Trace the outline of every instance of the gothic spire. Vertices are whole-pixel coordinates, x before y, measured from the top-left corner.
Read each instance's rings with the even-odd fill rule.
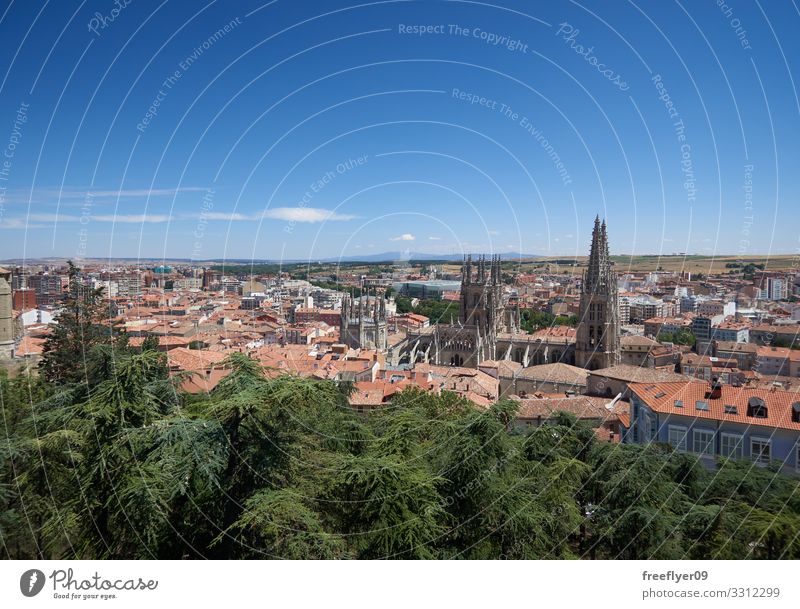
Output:
[[[590,291],[595,292],[599,290],[606,290],[612,287],[612,277],[609,258],[609,251],[606,225],[605,220],[602,223],[597,215],[593,228],[588,267],[584,275],[584,291]]]

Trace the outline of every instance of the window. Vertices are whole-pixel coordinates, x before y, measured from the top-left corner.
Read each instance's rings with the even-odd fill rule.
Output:
[[[709,455],[713,456],[715,454],[714,431],[708,430],[695,429],[693,433],[693,452],[704,455]]]
[[[800,472],[800,444],[799,442],[796,446],[796,470]]]
[[[708,411],[709,409],[708,403],[702,400],[697,400],[696,403],[696,410],[704,411]]]
[[[681,400],[675,400],[674,405],[677,408],[683,408],[683,401]]]
[[[751,438],[751,456],[754,461],[759,464],[769,464],[771,459],[771,443],[769,439]]]
[[[735,405],[724,405],[724,413],[727,414],[738,414],[737,406]]]
[[[750,397],[748,403],[747,416],[758,418],[767,418],[768,412],[766,405],[762,399],[757,397]]]
[[[721,436],[721,455],[733,459],[740,459],[744,457],[743,450],[743,436],[736,434],[723,433]]]
[[[677,450],[683,451],[687,451],[687,438],[686,440],[687,430],[685,427],[669,426],[668,443]]]

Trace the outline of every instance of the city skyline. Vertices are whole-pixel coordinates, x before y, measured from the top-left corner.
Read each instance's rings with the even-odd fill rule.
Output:
[[[85,257],[306,260],[356,256],[396,250],[440,254],[520,252],[537,255],[582,255],[591,237],[585,228],[597,212],[615,225],[611,254],[767,255],[797,252],[797,152],[789,136],[800,118],[789,58],[798,44],[780,32],[790,23],[781,8],[697,6],[546,6],[535,9],[514,1],[502,7],[390,2],[356,8],[340,3],[247,3],[199,8],[193,15],[169,5],[155,9],[122,1],[112,19],[110,6],[52,7],[40,13],[33,6],[9,5],[1,20],[8,68],[0,87],[4,148],[0,258]],[[12,23],[29,22],[30,29],[11,28]]]

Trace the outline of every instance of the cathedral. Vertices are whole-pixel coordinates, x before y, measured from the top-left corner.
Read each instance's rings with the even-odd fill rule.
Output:
[[[352,348],[376,349],[383,350],[387,349],[388,329],[385,294],[376,292],[373,296],[363,295],[356,301],[349,296],[345,296],[342,302],[340,320],[340,337],[341,342]]]
[[[459,318],[457,323],[437,323],[425,328],[409,329],[405,340],[390,347],[387,359],[393,364],[413,365],[418,362],[475,368],[487,360],[515,361],[524,367],[555,363],[575,365],[592,370],[617,365],[620,361],[620,345],[616,278],[611,268],[606,225],[597,218],[593,229],[588,267],[584,274],[581,288],[578,333],[569,336],[558,331],[566,328],[547,329],[531,334],[520,331],[520,308],[504,300],[500,257],[465,257],[462,269]]]
[[[471,255],[465,257],[462,269],[459,315],[458,323],[438,324],[415,330],[409,330],[406,341],[400,346],[399,362],[412,364],[421,361],[444,365],[469,367],[476,368],[482,361],[495,359],[500,344],[505,336],[519,334],[519,309],[504,302],[504,292],[501,274],[501,261],[499,256],[493,256],[487,260],[485,256],[479,256],[474,263]]]

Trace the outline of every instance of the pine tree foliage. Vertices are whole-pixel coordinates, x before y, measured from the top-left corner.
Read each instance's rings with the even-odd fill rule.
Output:
[[[522,431],[515,423],[516,402],[503,401],[485,410],[454,394],[405,389],[388,406],[362,416],[349,407],[352,385],[279,374],[238,352],[224,362],[231,371],[208,396],[187,396],[167,371],[165,355],[154,348],[130,350],[123,340],[107,345],[104,339],[93,346],[95,358],[90,375],[64,365],[75,352],[58,339],[51,346],[50,367],[40,375],[0,376],[0,418],[4,431],[0,448],[0,551],[5,558],[154,558],[417,559],[730,558],[772,559],[800,557],[800,494],[797,480],[748,462],[726,461],[710,472],[693,457],[659,444],[645,447],[600,442],[591,428],[566,413],[541,426]]]

